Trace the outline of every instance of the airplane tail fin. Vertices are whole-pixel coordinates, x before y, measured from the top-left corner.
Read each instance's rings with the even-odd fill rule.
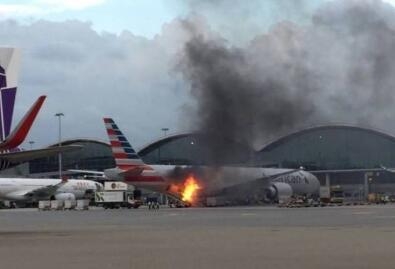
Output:
[[[110,141],[111,147],[116,164],[116,166],[124,170],[128,170],[139,167],[145,166],[145,164],[132,147],[126,138],[115,123],[112,118],[104,118],[104,122],[108,136]]]
[[[40,96],[30,109],[15,128],[0,144],[0,150],[7,150],[15,148],[19,146],[23,142],[27,135],[44,101],[47,96]]]
[[[20,55],[20,51],[14,48],[10,48],[0,47],[0,141],[4,140],[10,134],[13,115],[15,100],[17,89],[17,83],[19,71]]]

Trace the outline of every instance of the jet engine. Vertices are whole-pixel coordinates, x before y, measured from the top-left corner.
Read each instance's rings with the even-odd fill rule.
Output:
[[[55,200],[59,200],[63,201],[70,200],[76,200],[76,198],[74,194],[72,193],[59,193],[54,196]]]
[[[290,198],[292,196],[293,192],[292,188],[289,184],[280,182],[275,182],[277,183],[273,183],[268,187],[264,189],[264,201],[267,202],[277,202],[281,200],[286,200]]]

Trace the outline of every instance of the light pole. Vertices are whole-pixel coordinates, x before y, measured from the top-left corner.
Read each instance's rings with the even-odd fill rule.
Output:
[[[58,117],[58,122],[59,124],[58,129],[59,127],[58,139],[59,147],[61,147],[61,117],[65,115],[62,113],[56,113],[55,116]],[[60,151],[59,151],[58,155],[59,171],[59,178],[62,179],[62,155]]]
[[[164,128],[160,129],[164,132],[164,136],[166,136],[167,132],[168,130],[169,132],[169,128]]]
[[[27,142],[30,144],[30,150],[34,149],[33,148],[33,144],[36,142],[32,141]]]
[[[161,161],[161,147],[159,144],[158,151],[158,160],[160,164]],[[164,133],[164,137],[166,136],[167,132],[169,129],[170,128],[161,128],[161,129]]]

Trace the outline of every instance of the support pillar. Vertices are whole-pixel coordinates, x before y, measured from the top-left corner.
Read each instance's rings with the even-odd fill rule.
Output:
[[[366,172],[364,175],[364,196],[366,200],[368,199],[369,189],[369,179],[370,173]]]
[[[330,175],[331,174],[327,173],[325,175],[325,185],[326,187],[330,187]]]

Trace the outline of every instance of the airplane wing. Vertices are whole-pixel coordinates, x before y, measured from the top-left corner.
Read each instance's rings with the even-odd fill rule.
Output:
[[[358,169],[359,168],[353,169],[338,169],[320,170],[309,170],[308,172],[315,174],[337,173],[346,173],[365,172],[383,172],[381,171],[395,172],[395,168],[387,168],[383,166],[379,167],[381,168],[376,168]]]
[[[87,179],[102,183],[109,180],[105,175],[104,172],[97,171],[91,170],[82,170],[74,169],[70,169],[67,171],[74,173],[83,174],[84,178]]]
[[[6,160],[12,163],[19,163],[28,161],[39,158],[51,156],[60,153],[61,153],[80,150],[84,147],[81,145],[69,145],[65,146],[55,147],[33,150],[22,151],[16,152],[4,153],[0,154],[0,159]]]
[[[395,173],[395,169],[393,168],[388,168],[384,166],[381,166],[382,169],[391,173]]]
[[[96,176],[100,176],[104,177],[104,172],[91,170],[81,170],[73,169],[69,169],[68,171],[73,173],[88,174],[94,175]]]
[[[46,97],[47,96],[40,96],[30,109],[25,115],[13,131],[8,135],[6,139],[1,142],[0,143],[0,150],[7,150],[12,149],[17,147],[23,142],[27,135],[40,109]]]
[[[33,190],[26,193],[23,195],[27,198],[38,198],[49,197],[56,193],[56,191],[66,183],[67,183],[67,180],[62,180],[61,182],[55,185],[50,185]]]

